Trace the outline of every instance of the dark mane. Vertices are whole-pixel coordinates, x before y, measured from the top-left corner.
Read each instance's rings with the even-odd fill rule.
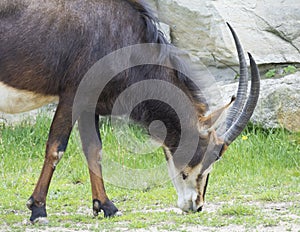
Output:
[[[135,9],[139,12],[143,19],[144,19],[147,30],[147,35],[149,36],[149,40],[155,43],[165,44],[169,44],[169,43],[163,33],[163,32],[158,29],[157,26],[159,23],[159,21],[155,14],[154,10],[150,7],[148,3],[147,3],[143,0],[127,0],[132,6]]]
[[[199,78],[196,77],[195,74],[190,72],[190,68],[186,62],[180,58],[175,56],[171,53],[172,57],[168,57],[175,68],[176,66],[176,75],[178,79],[187,89],[190,94],[191,100],[192,100],[200,115],[204,115],[208,107],[204,95],[199,88],[199,85],[195,84],[198,82]],[[153,43],[166,44],[172,46],[167,40],[163,32],[158,29],[157,25],[159,24],[159,20],[155,15],[155,13],[150,7],[144,0],[127,0],[141,15],[145,22],[148,39]],[[189,77],[188,77],[182,73],[190,73]],[[184,72],[180,72],[179,70],[184,70]]]

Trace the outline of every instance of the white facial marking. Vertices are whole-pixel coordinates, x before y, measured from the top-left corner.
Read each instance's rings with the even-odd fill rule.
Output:
[[[199,187],[199,188],[201,191],[199,202],[197,208],[202,207],[204,204],[204,197],[203,192],[205,188],[207,177],[207,175],[203,175],[203,177],[200,183],[198,183]]]
[[[166,148],[165,147],[165,152],[168,159],[168,169],[169,175],[172,181],[174,186],[177,191],[178,195],[182,195],[184,193],[182,193],[180,185],[181,185],[180,181],[177,180],[180,174],[177,170],[174,164],[173,159],[173,158],[170,151]]]
[[[196,187],[196,181],[192,185],[190,181],[184,180],[183,179],[181,172],[184,170],[179,170],[175,167],[174,163],[173,158],[170,151],[166,148],[165,147],[165,151],[168,158],[168,171],[174,186],[177,192],[178,198],[177,204],[179,208],[183,210],[184,211],[189,211],[193,206],[193,201],[196,201],[197,196]],[[186,177],[190,179],[190,176]]]
[[[204,202],[203,193],[205,188],[206,182],[206,176],[211,170],[211,166],[203,172],[203,166],[201,163],[196,166],[192,168],[188,167],[184,168],[184,170],[179,170],[175,167],[174,163],[173,158],[170,151],[165,147],[165,152],[168,159],[168,171],[174,186],[177,192],[178,198],[178,207],[184,211],[190,211],[188,210],[196,211],[203,206]],[[187,174],[184,180],[182,173]],[[204,177],[199,180],[200,173],[202,173],[201,177]]]
[[[56,96],[44,95],[35,93],[25,90],[19,90],[9,86],[1,82],[0,83],[0,111],[5,113],[9,113],[11,114],[24,112],[35,109],[47,104],[58,101],[58,96]]]

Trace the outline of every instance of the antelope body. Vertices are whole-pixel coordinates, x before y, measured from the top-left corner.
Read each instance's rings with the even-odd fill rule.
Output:
[[[166,156],[169,171],[178,195],[178,206],[185,211],[201,211],[211,166],[223,153],[232,141],[241,133],[252,114],[259,94],[259,73],[256,65],[250,54],[252,81],[250,95],[246,100],[247,86],[247,67],[241,46],[235,33],[231,28],[239,54],[240,66],[240,82],[237,97],[226,118],[226,132],[214,130],[213,125],[228,105],[207,116],[206,102],[200,87],[195,85],[193,81],[177,70],[164,66],[146,64],[124,70],[116,75],[105,87],[97,97],[87,91],[79,99],[79,110],[74,112],[74,100],[85,75],[92,66],[107,55],[120,49],[139,44],[152,44],[169,45],[155,25],[156,20],[151,11],[142,1],[130,0],[2,0],[0,4],[0,111],[11,113],[24,112],[52,102],[58,101],[56,112],[52,122],[46,147],[45,161],[39,179],[27,205],[31,212],[30,221],[35,222],[47,217],[46,208],[46,198],[52,175],[66,148],[73,125],[77,120],[83,149],[89,167],[93,202],[93,211],[96,216],[102,209],[106,218],[115,215],[118,210],[106,195],[101,170],[101,138],[99,130],[99,115],[111,115],[118,96],[129,87],[146,80],[154,80],[170,84],[184,93],[191,103],[194,114],[186,115],[187,121],[182,124],[173,108],[157,99],[148,99],[140,103],[130,112],[126,112],[126,104],[132,100],[125,98],[119,114],[130,114],[131,119],[147,127],[154,121],[158,120],[164,123],[167,133],[164,139],[158,133],[156,139],[161,139]],[[197,141],[195,152],[186,157],[184,149],[179,149],[180,139],[183,130]],[[91,107],[89,103],[94,96],[97,100],[95,106]],[[98,73],[97,78],[104,79],[104,73]],[[98,89],[92,83],[91,88]],[[164,94],[169,94],[167,88]]]

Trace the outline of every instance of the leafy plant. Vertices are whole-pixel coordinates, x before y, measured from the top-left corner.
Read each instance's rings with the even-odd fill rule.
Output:
[[[297,68],[297,67],[293,65],[289,65],[287,66],[282,69],[278,69],[274,68],[269,70],[265,73],[265,77],[267,78],[280,77],[290,74],[296,73],[298,69]]]
[[[275,77],[276,73],[276,69],[270,69],[270,71],[269,69],[265,75],[268,79],[269,78]]]
[[[286,74],[292,74],[296,72],[297,70],[297,68],[296,67],[292,65],[289,65],[283,69],[285,75]]]

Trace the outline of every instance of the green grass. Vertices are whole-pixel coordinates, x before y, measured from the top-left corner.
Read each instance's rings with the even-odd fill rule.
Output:
[[[50,120],[40,116],[34,126],[27,123],[14,126],[0,125],[0,194],[1,198],[0,209],[0,230],[24,231],[28,227],[34,230],[40,228],[65,228],[72,230],[107,231],[117,231],[125,228],[131,230],[154,227],[160,230],[183,231],[203,226],[215,229],[232,225],[242,225],[247,229],[253,230],[259,225],[271,227],[283,222],[289,226],[300,225],[300,133],[290,133],[282,129],[266,130],[250,125],[243,133],[229,148],[222,159],[214,165],[206,196],[206,204],[202,213],[181,215],[172,210],[176,205],[177,197],[176,192],[167,177],[165,159],[161,149],[156,149],[151,153],[146,152],[154,145],[149,144],[141,128],[131,125],[125,132],[121,124],[117,123],[111,126],[108,120],[104,119],[101,129],[104,148],[104,175],[106,182],[106,190],[109,196],[123,213],[121,217],[106,219],[101,215],[97,218],[93,218],[91,207],[91,193],[87,166],[81,150],[77,129],[73,131],[67,151],[57,168],[49,190],[47,205],[50,224],[45,227],[34,225],[23,225],[23,221],[28,219],[30,214],[25,205],[27,199],[31,194],[41,169]],[[135,146],[145,154],[138,155]],[[132,176],[133,171],[140,174],[136,176]],[[137,145],[130,140],[137,140]]]
[[[228,205],[224,205],[220,211],[221,213],[221,215],[230,216],[250,216],[255,215],[256,208],[255,210],[255,208],[251,206],[237,205],[230,206]]]

